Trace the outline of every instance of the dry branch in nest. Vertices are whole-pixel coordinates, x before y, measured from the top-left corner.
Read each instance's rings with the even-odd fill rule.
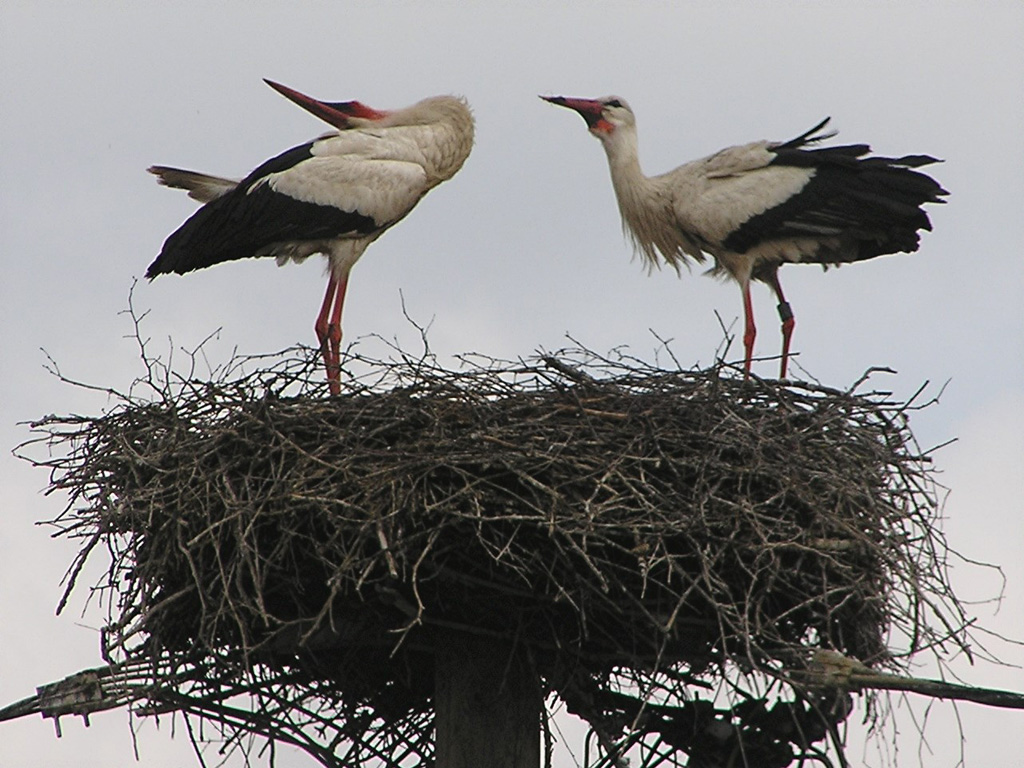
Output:
[[[147,711],[184,711],[216,723],[240,743],[251,733],[301,746],[328,766],[372,759],[403,765],[430,764],[435,645],[446,632],[463,631],[501,643],[528,659],[546,697],[588,720],[600,737],[602,760],[611,765],[631,746],[641,749],[641,764],[701,765],[720,757],[741,765],[779,766],[820,750],[849,712],[847,697],[789,684],[815,648],[832,649],[881,670],[901,668],[889,645],[898,637],[901,656],[949,644],[964,650],[966,618],[947,585],[936,488],[905,420],[912,403],[893,402],[890,394],[731,378],[722,368],[667,371],[625,356],[602,357],[578,348],[517,363],[468,356],[457,371],[395,350],[387,361],[349,353],[342,396],[325,398],[313,352],[290,350],[279,357],[239,359],[207,380],[176,376],[149,359],[149,375],[101,417],[49,417],[33,426],[57,457],[36,459],[71,500],[55,525],[85,543],[77,567],[100,545],[112,558],[102,591],[109,607],[107,655],[148,669]],[[245,694],[256,700],[249,710],[236,703]]]

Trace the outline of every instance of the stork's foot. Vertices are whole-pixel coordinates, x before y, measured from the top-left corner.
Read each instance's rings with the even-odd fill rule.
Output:
[[[322,327],[318,322],[315,330],[320,343],[320,350],[324,362],[329,388],[331,395],[339,395],[341,391],[340,386],[340,353],[341,331],[340,327],[334,324],[328,324]]]
[[[745,358],[744,363],[744,379],[749,381],[751,370],[753,349],[756,332],[752,325],[748,327],[744,337]]]
[[[340,395],[340,344],[342,336],[340,325],[333,323],[329,326],[328,333],[328,338],[330,346],[331,361],[327,366],[327,374],[331,395]]]
[[[336,363],[327,363],[326,369],[330,394],[334,396],[341,394],[340,381],[340,364]]]

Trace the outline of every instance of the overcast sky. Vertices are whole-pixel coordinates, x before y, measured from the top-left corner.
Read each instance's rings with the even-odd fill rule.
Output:
[[[627,97],[638,117],[642,166],[652,175],[734,143],[793,137],[830,114],[842,140],[868,143],[884,154],[930,153],[947,161],[930,169],[951,193],[948,205],[930,207],[934,228],[916,252],[823,272],[814,266],[787,266],[780,275],[796,314],[796,374],[845,388],[871,365],[898,370],[877,384],[905,397],[930,380],[932,393],[949,380],[939,404],[911,418],[923,447],[958,439],[935,456],[949,493],[945,528],[951,546],[972,558],[1002,565],[1006,576],[1004,603],[975,605],[979,626],[1024,638],[1024,253],[1024,6],[1020,3],[576,3],[569,7],[524,0],[507,7],[467,3],[47,3],[6,0],[0,5],[0,321],[0,467],[0,706],[31,694],[36,686],[98,664],[98,610],[83,611],[84,591],[61,617],[54,617],[61,579],[77,548],[34,524],[59,514],[64,500],[40,495],[48,477],[8,453],[29,434],[21,422],[52,413],[99,413],[107,401],[62,384],[46,372],[44,350],[75,379],[123,389],[141,370],[124,311],[130,287],[195,204],[182,193],[158,187],[144,169],[155,162],[240,177],[266,158],[324,132],[325,126],[263,85],[265,76],[326,100],[358,99],[381,108],[403,106],[430,94],[466,95],[477,116],[477,146],[462,171],[370,249],[353,273],[345,313],[346,342],[374,333],[415,346],[417,333],[402,316],[400,296],[443,360],[468,350],[509,358],[566,345],[567,333],[598,352],[621,346],[652,359],[659,334],[684,365],[711,364],[722,337],[715,311],[729,324],[742,316],[737,286],[669,270],[647,276],[623,239],[603,153],[578,116],[539,101],[536,94]],[[223,362],[232,352],[263,353],[314,340],[312,327],[326,281],[316,260],[279,269],[272,260],[250,260],[137,285],[133,299],[156,346],[192,347],[220,328],[207,353]],[[0,766],[125,766],[135,764],[127,716],[121,711],[64,723],[63,739],[40,717],[0,724]],[[1024,714],[968,705],[958,708],[969,766],[1019,766]],[[922,751],[906,703],[900,703],[901,766],[954,767],[961,740],[951,705],[936,703]],[[991,640],[991,650],[1015,667],[955,663],[968,682],[1024,691],[1024,648]],[[183,733],[173,739],[167,724],[139,729],[140,764],[153,768],[195,764]],[[756,285],[757,354],[778,353],[778,321],[769,290]],[[957,563],[953,577],[965,600],[997,595],[1002,582],[984,569]],[[777,362],[755,364],[760,375],[774,376]],[[280,765],[306,766],[309,759],[285,755]]]

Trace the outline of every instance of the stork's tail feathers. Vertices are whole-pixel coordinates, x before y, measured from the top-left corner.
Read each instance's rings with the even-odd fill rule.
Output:
[[[169,187],[187,190],[188,196],[202,203],[206,203],[218,198],[229,192],[237,186],[238,182],[233,180],[192,171],[163,166],[155,165],[146,170],[158,177],[158,183]]]

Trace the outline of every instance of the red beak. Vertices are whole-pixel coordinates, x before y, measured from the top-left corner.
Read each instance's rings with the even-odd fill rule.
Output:
[[[333,126],[341,130],[351,127],[350,118],[359,118],[373,120],[378,120],[386,116],[386,112],[377,111],[357,101],[337,102],[325,102],[315,99],[293,89],[265,78],[267,84],[279,93],[309,112]]]
[[[589,129],[593,129],[602,119],[602,114],[604,106],[600,101],[592,99],[578,98],[558,96],[541,96],[540,98],[550,103],[569,108],[579,113],[587,123]]]

